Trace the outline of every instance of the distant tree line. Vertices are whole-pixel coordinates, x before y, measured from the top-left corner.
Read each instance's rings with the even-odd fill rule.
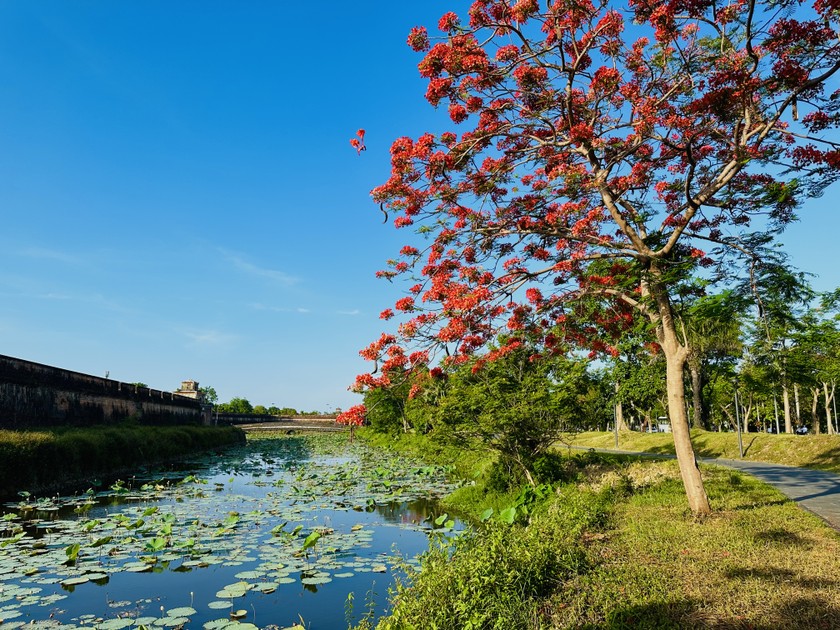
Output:
[[[234,397],[229,402],[223,403],[207,400],[214,403],[214,411],[221,413],[262,415],[285,416],[308,415],[321,415],[321,412],[315,411],[299,411],[290,407],[278,407],[274,405],[267,407],[263,405],[252,405],[249,400],[243,397]]]

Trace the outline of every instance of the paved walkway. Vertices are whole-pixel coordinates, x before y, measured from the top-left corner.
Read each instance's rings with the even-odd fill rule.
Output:
[[[803,508],[819,516],[835,529],[840,530],[840,475],[830,472],[754,461],[710,458],[698,458],[699,462],[725,466],[743,471],[775,487]],[[643,456],[648,457],[674,459],[675,455],[604,449],[596,449],[601,451]]]
[[[822,518],[835,529],[840,530],[840,475],[832,472],[745,460],[701,458],[702,462],[722,465],[744,471],[775,487],[802,507]]]

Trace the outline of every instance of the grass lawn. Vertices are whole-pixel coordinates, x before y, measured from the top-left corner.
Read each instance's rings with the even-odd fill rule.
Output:
[[[803,436],[782,434],[750,433],[742,435],[745,459],[750,460],[827,470],[840,473],[840,436],[818,435],[807,435]],[[703,457],[739,459],[737,434],[700,431],[692,431],[692,442],[698,456]],[[619,449],[632,451],[674,454],[673,436],[669,433],[645,433],[630,431],[619,432]],[[566,445],[608,449],[615,449],[615,437],[613,432],[589,432],[577,434],[568,434],[558,446]]]
[[[704,478],[715,512],[701,521],[689,514],[676,462],[635,462],[619,472],[613,470],[591,475],[591,487],[619,483],[630,490],[613,504],[607,526],[598,531],[584,533],[581,540],[587,550],[591,568],[560,585],[546,603],[550,627],[639,628],[840,628],[840,536],[816,517],[804,511],[770,487],[736,471],[704,465]]]

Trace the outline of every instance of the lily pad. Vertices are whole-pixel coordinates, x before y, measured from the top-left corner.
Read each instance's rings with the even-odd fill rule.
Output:
[[[260,592],[264,594],[269,594],[275,591],[278,587],[278,583],[274,582],[261,582],[253,584],[252,590]]]
[[[88,582],[89,580],[88,576],[80,576],[66,579],[61,582],[62,586],[73,586],[82,584]]]
[[[133,620],[135,626],[139,627],[142,626],[148,626],[153,624],[158,619],[154,617],[139,617]]]
[[[97,624],[95,627],[99,630],[119,630],[131,627],[135,625],[135,619],[110,619]]]
[[[301,579],[301,583],[308,585],[318,585],[328,583],[332,581],[331,577],[316,576],[318,577],[310,577]]]
[[[382,519],[375,511],[390,509],[398,489],[403,495],[398,501],[441,493],[448,489],[440,467],[423,467],[387,454],[366,451],[364,445],[348,445],[340,439],[326,449],[316,439],[297,455],[285,451],[299,442],[258,438],[228,463],[214,455],[213,469],[191,468],[190,473],[209,482],[179,484],[186,471],[174,472],[147,482],[126,481],[103,493],[82,497],[28,499],[29,512],[13,503],[11,516],[0,521],[6,538],[17,535],[19,524],[29,520],[28,535],[0,550],[0,606],[11,604],[39,626],[46,605],[55,616],[53,627],[71,628],[74,623],[91,629],[100,624],[169,627],[177,623],[199,628],[202,623],[186,621],[195,615],[176,606],[161,617],[108,619],[116,614],[103,591],[85,616],[56,608],[57,600],[23,589],[28,585],[46,585],[55,597],[80,597],[71,588],[86,581],[103,582],[118,573],[193,571],[189,588],[195,588],[197,601],[227,618],[205,623],[208,628],[249,628],[257,626],[229,619],[230,609],[251,609],[239,599],[251,591],[267,594],[301,581],[308,587],[373,571],[391,572],[384,557],[374,557],[365,549],[381,547],[380,528],[397,527],[420,530],[422,517],[413,515],[410,520]],[[161,586],[155,574],[136,578],[138,601],[125,603],[121,610],[155,611],[160,605]],[[255,597],[257,619],[267,616],[262,606],[287,606],[287,600]],[[185,593],[172,590],[164,604],[183,601]],[[221,565],[240,569],[203,572],[203,568]],[[58,583],[70,585],[64,594],[55,593]],[[225,578],[236,571],[237,582],[225,585]],[[95,599],[92,586],[80,594]],[[365,512],[351,517],[353,505]],[[69,513],[89,501],[85,510]],[[2,626],[3,630],[15,623],[9,619]],[[78,610],[78,605],[67,606],[67,611]],[[58,508],[44,514],[43,508]],[[269,468],[274,474],[267,483]]]

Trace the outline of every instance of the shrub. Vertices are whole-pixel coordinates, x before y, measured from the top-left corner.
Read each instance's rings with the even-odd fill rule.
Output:
[[[549,519],[542,519],[526,527],[489,523],[485,528],[465,534],[450,543],[440,542],[422,557],[422,570],[406,579],[398,580],[393,596],[394,608],[391,616],[381,621],[378,627],[384,630],[421,628],[432,630],[492,629],[505,630],[536,627],[542,600],[555,590],[559,582],[583,569],[585,556],[581,547],[562,530],[553,526]]]

